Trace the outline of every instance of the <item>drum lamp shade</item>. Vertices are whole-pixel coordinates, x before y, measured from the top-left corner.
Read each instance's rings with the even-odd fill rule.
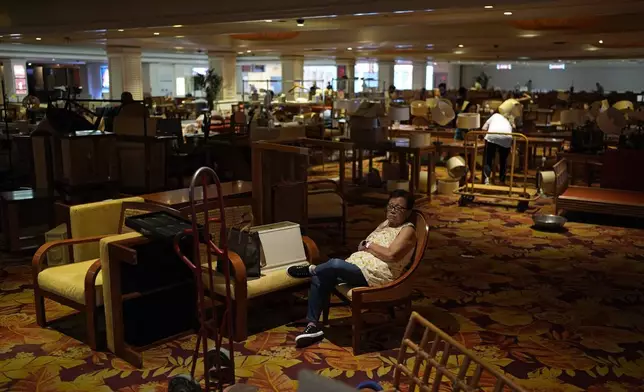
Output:
[[[457,118],[456,123],[457,128],[464,129],[480,129],[480,115],[477,113],[460,113]]]

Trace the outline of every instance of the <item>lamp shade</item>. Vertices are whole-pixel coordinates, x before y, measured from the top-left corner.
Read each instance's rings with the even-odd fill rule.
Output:
[[[393,106],[389,108],[389,119],[392,121],[408,121],[410,118],[410,107],[408,106]]]
[[[599,128],[605,133],[609,135],[620,135],[622,131],[627,124],[624,114],[618,110],[610,106],[606,111],[601,112],[597,117],[596,121]]]
[[[504,101],[496,100],[487,100],[483,102],[483,106],[487,106],[486,105],[490,108],[489,109],[496,111],[503,102]]]
[[[455,117],[455,113],[451,104],[441,100],[438,103],[438,105],[431,109],[432,121],[442,126],[449,124]]]
[[[614,108],[621,111],[628,110],[632,111],[634,110],[634,106],[632,102],[630,101],[624,100],[616,102],[613,106]]]
[[[480,115],[477,113],[460,113],[457,118],[456,123],[457,128],[464,129],[476,129],[480,128]]]
[[[426,102],[424,101],[416,100],[418,101],[412,101],[410,106],[411,108],[411,115],[417,117],[427,117],[428,113],[428,106]]]
[[[515,117],[521,117],[522,113],[522,104],[517,100],[512,98],[503,102],[498,108],[499,113],[505,115],[511,115]]]

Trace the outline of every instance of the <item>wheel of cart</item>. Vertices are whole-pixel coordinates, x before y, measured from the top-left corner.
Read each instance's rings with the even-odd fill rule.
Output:
[[[473,166],[475,171],[469,177],[468,181],[462,186],[457,189],[455,193],[460,195],[459,202],[459,206],[465,206],[477,197],[516,201],[518,211],[523,212],[529,208],[529,203],[538,199],[539,195],[537,189],[528,189],[527,186],[528,181],[527,177],[528,171],[528,153],[524,154],[523,171],[523,186],[519,187],[514,184],[514,171],[517,140],[525,143],[525,152],[529,151],[528,138],[524,135],[520,133],[513,133],[509,135],[506,133],[499,133],[480,131],[470,131],[465,136],[465,140],[464,144],[466,167],[470,167],[468,160],[469,155],[467,149],[474,148],[473,158],[476,163],[479,139],[478,141],[478,137],[483,135],[492,134],[497,134],[511,136],[513,140],[511,150],[511,157],[509,181],[509,185],[493,185],[479,184],[475,183],[476,172],[475,163]]]
[[[232,335],[232,311],[230,265],[228,257],[227,236],[223,195],[220,180],[212,168],[202,167],[194,173],[190,187],[190,200],[192,228],[184,230],[184,232],[175,236],[174,250],[194,274],[195,281],[199,326],[196,345],[193,355],[190,374],[178,375],[169,380],[168,392],[202,392],[201,382],[194,377],[199,354],[203,357],[203,391],[208,392],[212,390],[221,391],[225,385],[234,384],[235,380],[233,341],[228,339],[228,348],[222,347],[223,335]],[[214,288],[214,273],[213,256],[222,261],[226,290],[226,297],[221,325],[215,309],[210,312],[206,310],[218,302],[213,298]],[[209,179],[216,185],[219,208],[217,217],[209,217],[207,203],[195,201],[195,190],[199,185],[202,189],[202,200],[208,200],[208,189]],[[180,249],[179,241],[186,236],[190,236],[192,241],[194,260],[187,258]],[[212,221],[220,224],[220,245],[214,244],[210,231]],[[206,260],[202,260],[199,248],[203,244],[208,248]],[[204,215],[204,226],[197,225],[198,211]],[[202,275],[207,272],[207,287],[204,287]],[[209,343],[210,338],[215,345]]]

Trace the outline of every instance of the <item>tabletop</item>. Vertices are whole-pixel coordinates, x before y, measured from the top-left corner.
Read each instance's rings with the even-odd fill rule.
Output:
[[[190,188],[182,188],[178,189],[143,195],[141,196],[145,201],[166,206],[177,209],[185,207],[190,204]],[[252,193],[252,182],[248,181],[234,181],[221,183],[222,192],[224,198],[236,198],[251,197]],[[213,184],[207,187],[208,199],[212,200],[218,196],[215,184]],[[200,186],[195,189],[195,200],[199,201],[203,200],[202,187]]]

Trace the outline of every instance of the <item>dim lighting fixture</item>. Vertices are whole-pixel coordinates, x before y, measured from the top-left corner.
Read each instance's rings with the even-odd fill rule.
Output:
[[[10,34],[11,37],[18,37],[22,35],[19,33],[13,33],[15,34]]]
[[[264,21],[267,23],[272,23],[273,21],[274,20],[268,19]]]
[[[511,13],[513,12],[508,11],[504,12],[504,14],[505,16],[509,16],[513,14]]]
[[[180,28],[184,26],[180,24],[176,24],[176,25],[171,26],[174,28]]]
[[[184,36],[182,35],[179,35],[175,36],[175,38],[184,38]]]
[[[304,25],[304,21],[305,23],[304,19],[300,18],[295,22],[297,22],[297,26],[299,27],[303,27]]]
[[[350,51],[353,49],[350,47],[348,47],[347,50]]]
[[[26,64],[29,66],[30,66],[33,64],[31,63]]]
[[[243,54],[245,52],[240,52],[242,51],[238,52],[238,54]]]
[[[157,32],[152,33],[156,36],[161,35],[159,34],[161,33]]]
[[[124,29],[119,29],[116,31],[120,32],[124,32]]]
[[[487,9],[492,9],[495,7],[491,5],[485,5],[484,8]]]
[[[36,38],[37,41],[41,41],[43,39],[39,37]],[[600,43],[602,43],[601,40]]]
[[[245,52],[250,53],[251,53],[251,50],[250,49]]]
[[[52,61],[55,61],[55,58],[52,58]]]
[[[175,47],[176,50],[183,50],[184,48],[180,46]]]
[[[402,10],[398,11],[395,11],[392,13],[397,14],[401,14],[412,13],[415,11],[411,10]]]
[[[459,48],[463,48],[465,46],[461,44],[458,45]]]
[[[599,42],[598,40],[599,44],[603,44],[603,40],[599,40]]]

